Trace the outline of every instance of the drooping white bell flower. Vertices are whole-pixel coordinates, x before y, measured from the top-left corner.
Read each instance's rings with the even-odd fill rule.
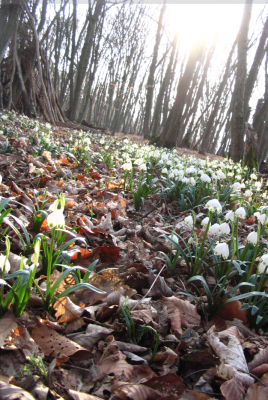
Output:
[[[214,249],[214,253],[219,256],[222,256],[226,260],[229,255],[229,248],[227,244],[225,243],[220,243],[216,245]]]
[[[234,222],[234,212],[232,211],[230,211],[226,213],[225,218],[228,222],[229,220],[233,222]]]
[[[250,233],[249,233],[247,237],[247,241],[253,244],[254,245],[258,244],[257,243],[257,232],[252,232]]]
[[[209,183],[211,182],[211,178],[208,176],[210,175],[208,175],[204,173],[205,174],[202,174],[200,178],[201,180],[201,181]]]
[[[230,232],[230,228],[228,223],[225,222],[219,225],[219,233],[222,234],[227,234],[227,236]]]
[[[208,225],[209,221],[209,217],[206,217],[202,220],[201,225],[206,226]]]
[[[206,204],[205,207],[209,209],[209,211],[213,211],[211,212],[217,211],[217,213],[220,213],[222,211],[222,207],[220,203],[217,199],[211,199],[213,200],[209,200]]]
[[[214,224],[209,227],[208,233],[211,234],[215,235],[219,234],[219,226],[221,226],[217,223]]]
[[[246,216],[246,212],[244,208],[245,207],[239,207],[235,212],[235,216],[239,218],[244,219]]]
[[[60,209],[53,211],[47,218],[47,223],[50,228],[56,227],[60,228],[64,228],[65,226],[65,220],[62,209]]]
[[[184,219],[184,223],[188,225],[188,226],[192,228],[194,223],[193,221],[193,217],[190,215],[188,216]]]
[[[5,268],[5,272],[8,273],[10,270],[10,264],[8,260],[5,255],[1,254],[0,257],[0,271],[3,271]]]
[[[266,273],[268,272],[268,268],[267,270],[266,268],[268,265],[268,254],[264,254],[260,259],[260,262],[258,266],[258,272],[260,273],[264,273],[265,269],[266,269]]]

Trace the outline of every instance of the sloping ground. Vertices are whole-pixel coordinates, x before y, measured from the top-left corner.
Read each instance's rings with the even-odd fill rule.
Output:
[[[207,232],[203,222],[206,211],[203,203],[197,206],[189,202],[182,206],[181,198],[169,202],[164,166],[152,165],[150,172],[160,190],[149,193],[143,204],[139,196],[139,178],[144,170],[140,161],[131,177],[119,155],[127,153],[123,146],[132,147],[121,139],[118,143],[107,135],[91,135],[61,127],[52,127],[12,114],[8,118],[2,117],[0,167],[2,182],[0,187],[2,199],[1,252],[5,251],[8,237],[11,244],[9,259],[10,271],[2,275],[11,286],[19,278],[7,279],[21,266],[25,272],[35,267],[37,250],[33,245],[37,232],[43,235],[35,279],[27,305],[19,317],[15,317],[16,305],[8,305],[0,321],[0,398],[7,399],[16,394],[19,398],[56,399],[166,399],[170,400],[211,399],[248,400],[268,398],[268,342],[266,324],[257,334],[250,324],[246,310],[239,310],[242,304],[237,300],[209,313],[209,293],[199,280],[193,286],[186,282],[196,266],[196,275],[204,274],[214,302],[217,294],[217,277],[206,268],[206,262],[214,265],[209,256],[198,262],[203,253],[190,260],[177,250],[176,243],[185,251],[194,239],[200,242]],[[64,205],[65,230],[69,232],[60,246],[54,242],[53,254],[69,239],[70,243],[59,255],[49,279],[45,264],[45,244],[51,250],[51,233],[46,216]],[[247,234],[257,229],[257,219],[247,207],[247,217],[236,222],[240,245],[245,245]],[[221,206],[230,211],[240,205],[239,194],[231,201],[222,180],[220,184]],[[228,271],[224,287],[228,290],[238,283],[238,270]],[[43,302],[41,296],[45,297],[56,281],[57,288],[49,304]],[[56,264],[80,266],[80,270],[70,270],[61,282],[57,281],[67,269]],[[189,204],[193,206],[198,215],[193,233]],[[84,278],[84,287],[60,297],[64,291],[71,289]],[[263,236],[259,243],[263,253],[267,248],[267,240],[263,231]],[[252,272],[256,272],[261,252],[257,252]],[[218,258],[219,273],[229,264]],[[212,184],[208,181],[202,188],[212,195]],[[1,293],[3,305],[10,287],[5,286],[5,291]],[[143,154],[139,147],[133,148],[136,159]],[[224,225],[222,214],[212,217]],[[213,176],[213,170],[206,163],[202,166]],[[263,204],[263,199],[257,191],[256,201]],[[198,155],[193,152],[177,149],[185,154]],[[182,294],[191,289],[192,298]],[[190,169],[195,157],[186,162]],[[220,240],[225,243],[227,239],[224,235]],[[4,206],[4,198],[10,201]],[[265,279],[261,290],[265,291]],[[2,270],[5,261],[1,258]]]

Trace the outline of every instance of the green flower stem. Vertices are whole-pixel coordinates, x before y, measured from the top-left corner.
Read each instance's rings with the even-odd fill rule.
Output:
[[[220,290],[219,291],[215,299],[215,304],[217,304],[217,301],[221,294],[230,273],[236,250],[236,242],[233,237],[233,250],[231,259],[225,276],[221,284]],[[214,293],[215,288],[216,290],[217,284],[213,290]]]
[[[204,250],[204,248],[207,236],[212,218],[213,213],[210,210],[209,212],[209,219],[204,235],[198,252],[197,256],[195,260],[194,266],[194,270],[192,275],[195,275],[199,266],[203,260],[203,259],[201,256]]]
[[[247,276],[247,280],[248,282],[250,278],[252,273],[253,268],[257,253],[258,249],[258,246],[260,238],[261,231],[260,228],[260,223],[258,223],[257,234],[257,242],[254,248],[253,256],[252,259],[251,263]],[[255,279],[254,284],[256,283],[257,275],[257,273]]]
[[[48,256],[47,275],[47,283],[46,292],[47,290],[46,299],[46,306],[47,310],[49,308],[50,298],[50,287],[51,283],[50,280],[52,268],[53,249],[54,245],[55,235],[56,227],[53,227],[51,230],[51,240],[49,252]]]

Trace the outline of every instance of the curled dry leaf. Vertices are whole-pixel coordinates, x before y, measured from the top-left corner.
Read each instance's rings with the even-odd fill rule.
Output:
[[[143,400],[156,400],[161,397],[162,397],[160,393],[144,385],[140,384],[123,384],[113,392],[118,396],[119,399],[126,400],[132,400],[136,399]]]
[[[223,319],[224,320],[228,320],[232,321],[235,317],[236,318],[240,320],[244,323],[246,324],[247,322],[247,311],[245,310],[241,310],[242,304],[240,301],[236,300],[223,306],[217,313],[216,315]]]
[[[234,378],[230,380],[223,383],[220,388],[221,391],[226,400],[240,400],[241,398],[241,394],[244,398],[245,392],[243,385],[239,379]]]
[[[194,391],[187,391],[189,392],[185,392],[180,399],[181,400],[215,400],[217,399],[213,398],[206,394]]]
[[[69,338],[83,347],[87,349],[91,349],[94,345],[96,343],[100,340],[104,339],[113,332],[113,330],[98,325],[88,324],[87,328],[85,333],[77,333],[69,335]]]
[[[101,400],[101,398],[93,395],[91,395],[87,393],[80,392],[73,390],[69,389],[68,392],[72,399],[77,400]]]
[[[255,384],[248,388],[248,389],[247,393],[245,397],[245,400],[267,400],[268,396],[268,387],[260,386],[257,384]]]
[[[244,385],[248,387],[252,385],[254,383],[254,379],[249,375],[242,372],[237,371],[236,368],[231,365],[222,363],[218,366],[216,366],[217,375],[223,379],[225,380],[229,380],[235,378],[236,378],[241,381]]]
[[[69,323],[78,319],[85,309],[76,305],[71,301],[69,297],[64,297],[62,298],[61,298],[55,303],[53,308],[57,311],[55,315],[57,319],[58,317],[58,323]]]
[[[260,377],[267,373],[268,371],[268,364],[263,364],[249,371],[252,373],[252,374],[258,377]]]
[[[2,382],[0,380],[0,399],[3,400],[10,400],[12,399],[17,400],[15,399],[22,400],[34,400],[34,398],[31,394],[24,390],[16,386]]]
[[[98,348],[103,351],[102,357],[98,362],[98,366],[102,372],[108,375],[111,374],[120,376],[124,375],[128,380],[132,374],[133,366],[126,362],[126,356],[119,350],[113,337],[109,336],[104,342],[99,342]]]
[[[22,350],[24,355],[27,356],[32,356],[34,353],[36,357],[39,356],[44,357],[44,354],[40,352],[40,351],[37,345],[33,339],[30,335],[27,329],[23,326],[19,326],[11,332],[11,343],[15,345],[19,350]]]
[[[78,344],[70,340],[51,329],[46,326],[47,325],[42,324],[42,325],[34,328],[32,334],[34,341],[39,345],[46,356],[50,356],[56,358],[64,358],[69,357],[78,359],[82,359],[90,357],[91,353],[87,350],[82,347]]]
[[[210,344],[215,352],[219,357],[221,361],[234,367],[238,370],[248,373],[248,368],[247,364],[242,347],[239,341],[236,336],[232,335],[222,335],[216,332],[215,326],[212,326],[207,333],[207,338]],[[219,340],[227,337],[228,343],[226,345]]]
[[[0,320],[0,346],[3,346],[5,342],[6,339],[12,330],[17,328],[17,323],[15,322],[15,318],[14,314],[10,311],[8,311]]]
[[[267,364],[268,362],[268,347],[266,347],[266,348],[262,350],[257,354],[255,355],[253,359],[248,365],[249,371],[251,371],[255,368],[260,366],[263,364]]]
[[[168,314],[171,324],[172,330],[175,334],[182,334],[182,327],[189,327],[189,325],[193,325],[197,326],[200,325],[201,319],[200,315],[197,312],[197,307],[193,305],[187,300],[181,300],[174,296],[166,298],[167,297],[162,296],[163,304],[167,306]]]
[[[157,296],[162,295],[167,297],[172,295],[173,292],[172,291],[168,286],[166,283],[164,278],[160,276],[158,277],[156,281],[155,282],[156,276],[156,275],[151,272],[148,277],[148,282],[151,288],[152,283],[153,285],[150,291],[150,296]],[[145,293],[148,291],[146,290],[143,292]]]

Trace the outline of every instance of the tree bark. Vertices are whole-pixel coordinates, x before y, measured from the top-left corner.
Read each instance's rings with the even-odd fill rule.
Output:
[[[238,35],[238,54],[237,61],[236,78],[234,92],[234,105],[232,114],[231,133],[231,157],[233,161],[238,162],[243,159],[245,127],[245,109],[244,105],[245,97],[245,89],[247,68],[248,33],[253,0],[246,0],[244,10],[241,26]]]

